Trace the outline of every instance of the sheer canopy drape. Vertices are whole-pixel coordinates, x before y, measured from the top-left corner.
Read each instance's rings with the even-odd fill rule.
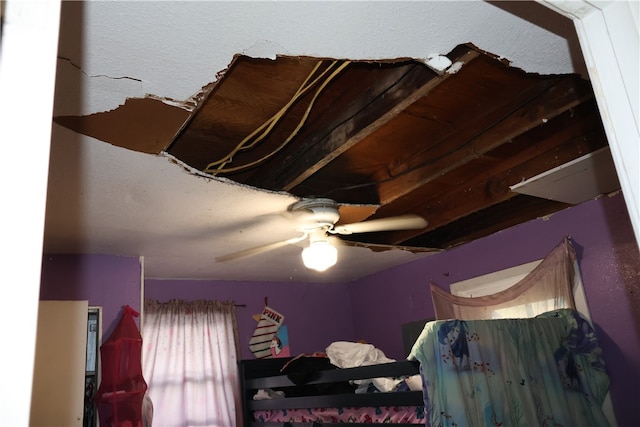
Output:
[[[237,368],[237,330],[234,302],[201,301],[189,302],[176,300],[164,303],[148,300],[145,304],[143,331],[143,372],[149,386],[148,392],[154,404],[154,425],[166,427],[175,426],[213,426],[230,427],[236,425],[240,413],[238,377]]]
[[[534,270],[519,282],[504,291],[485,296],[470,298],[455,296],[431,283],[431,294],[436,315],[436,319],[463,319],[467,320],[492,319],[497,312],[519,306],[528,306],[534,309],[533,316],[549,311],[563,308],[576,309],[573,295],[574,267],[576,258],[574,250],[569,238],[565,238],[559,245],[554,248]]]

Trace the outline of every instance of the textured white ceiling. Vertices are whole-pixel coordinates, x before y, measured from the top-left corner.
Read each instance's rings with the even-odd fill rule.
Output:
[[[83,115],[114,109],[128,98],[154,96],[181,105],[196,95],[230,64],[235,54],[272,58],[280,54],[354,59],[425,58],[432,54],[446,54],[459,44],[468,42],[510,61],[512,65],[537,74],[584,72],[572,23],[537,3],[465,1],[443,2],[394,1],[390,2],[281,2],[219,1],[177,2],[173,1],[63,2],[54,115]],[[295,198],[285,194],[275,194],[243,187],[222,179],[210,179],[189,171],[165,157],[136,153],[54,126],[45,236],[45,251],[63,253],[97,253],[144,257],[146,277],[292,281],[349,281],[422,256],[402,251],[375,253],[363,248],[341,248],[338,266],[322,274],[305,270],[300,261],[300,246],[293,246],[241,261],[215,264],[213,257],[249,247],[294,236],[289,224],[273,215],[284,210]]]

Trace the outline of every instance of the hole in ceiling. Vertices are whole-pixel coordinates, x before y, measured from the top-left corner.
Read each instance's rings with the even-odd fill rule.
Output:
[[[411,213],[424,216],[430,224],[426,229],[377,233],[357,236],[360,243],[436,248],[448,248],[563,209],[573,204],[512,191],[513,186],[608,146],[590,83],[577,75],[539,75],[512,68],[506,61],[466,43],[445,55],[419,60],[358,61],[307,57],[278,56],[275,60],[237,56],[217,82],[209,84],[196,97],[195,108],[183,108],[156,98],[130,99],[116,110],[84,117],[56,117],[56,122],[71,129],[122,147],[153,154],[165,152],[198,171],[262,189],[288,192],[300,197],[329,197],[344,205],[376,206],[367,215],[372,219]],[[597,194],[586,192],[586,199],[616,188],[599,189]]]

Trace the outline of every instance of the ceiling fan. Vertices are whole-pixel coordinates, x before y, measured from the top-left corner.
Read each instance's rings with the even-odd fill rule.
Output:
[[[303,234],[297,237],[247,249],[215,258],[217,262],[230,261],[259,254],[309,239],[309,246],[305,247],[302,252],[303,263],[308,268],[319,271],[324,271],[337,263],[337,249],[329,239],[332,235],[346,235],[360,233],[399,230],[421,229],[427,226],[427,221],[420,216],[411,214],[371,220],[347,224],[336,225],[340,218],[339,205],[334,200],[326,198],[317,198],[313,199],[304,199],[289,206],[286,213],[294,222],[296,230]]]

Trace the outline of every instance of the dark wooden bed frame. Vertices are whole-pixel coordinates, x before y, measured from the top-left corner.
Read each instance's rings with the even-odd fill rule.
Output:
[[[253,397],[259,389],[283,390],[286,396],[288,387],[297,387],[288,377],[279,371],[291,358],[277,358],[275,359],[249,360],[240,360],[240,370],[245,427],[307,427],[315,425],[328,426],[380,426],[389,424],[377,423],[370,424],[350,423],[346,424],[326,423],[287,423],[254,421],[252,410],[347,407],[410,406],[424,406],[423,395],[421,391],[388,392],[315,395],[267,400],[254,401]],[[305,385],[337,383],[351,380],[384,377],[401,377],[419,374],[419,362],[404,360],[395,362],[354,368],[321,370],[318,379],[309,382]],[[402,423],[393,425],[412,426],[417,425]]]

